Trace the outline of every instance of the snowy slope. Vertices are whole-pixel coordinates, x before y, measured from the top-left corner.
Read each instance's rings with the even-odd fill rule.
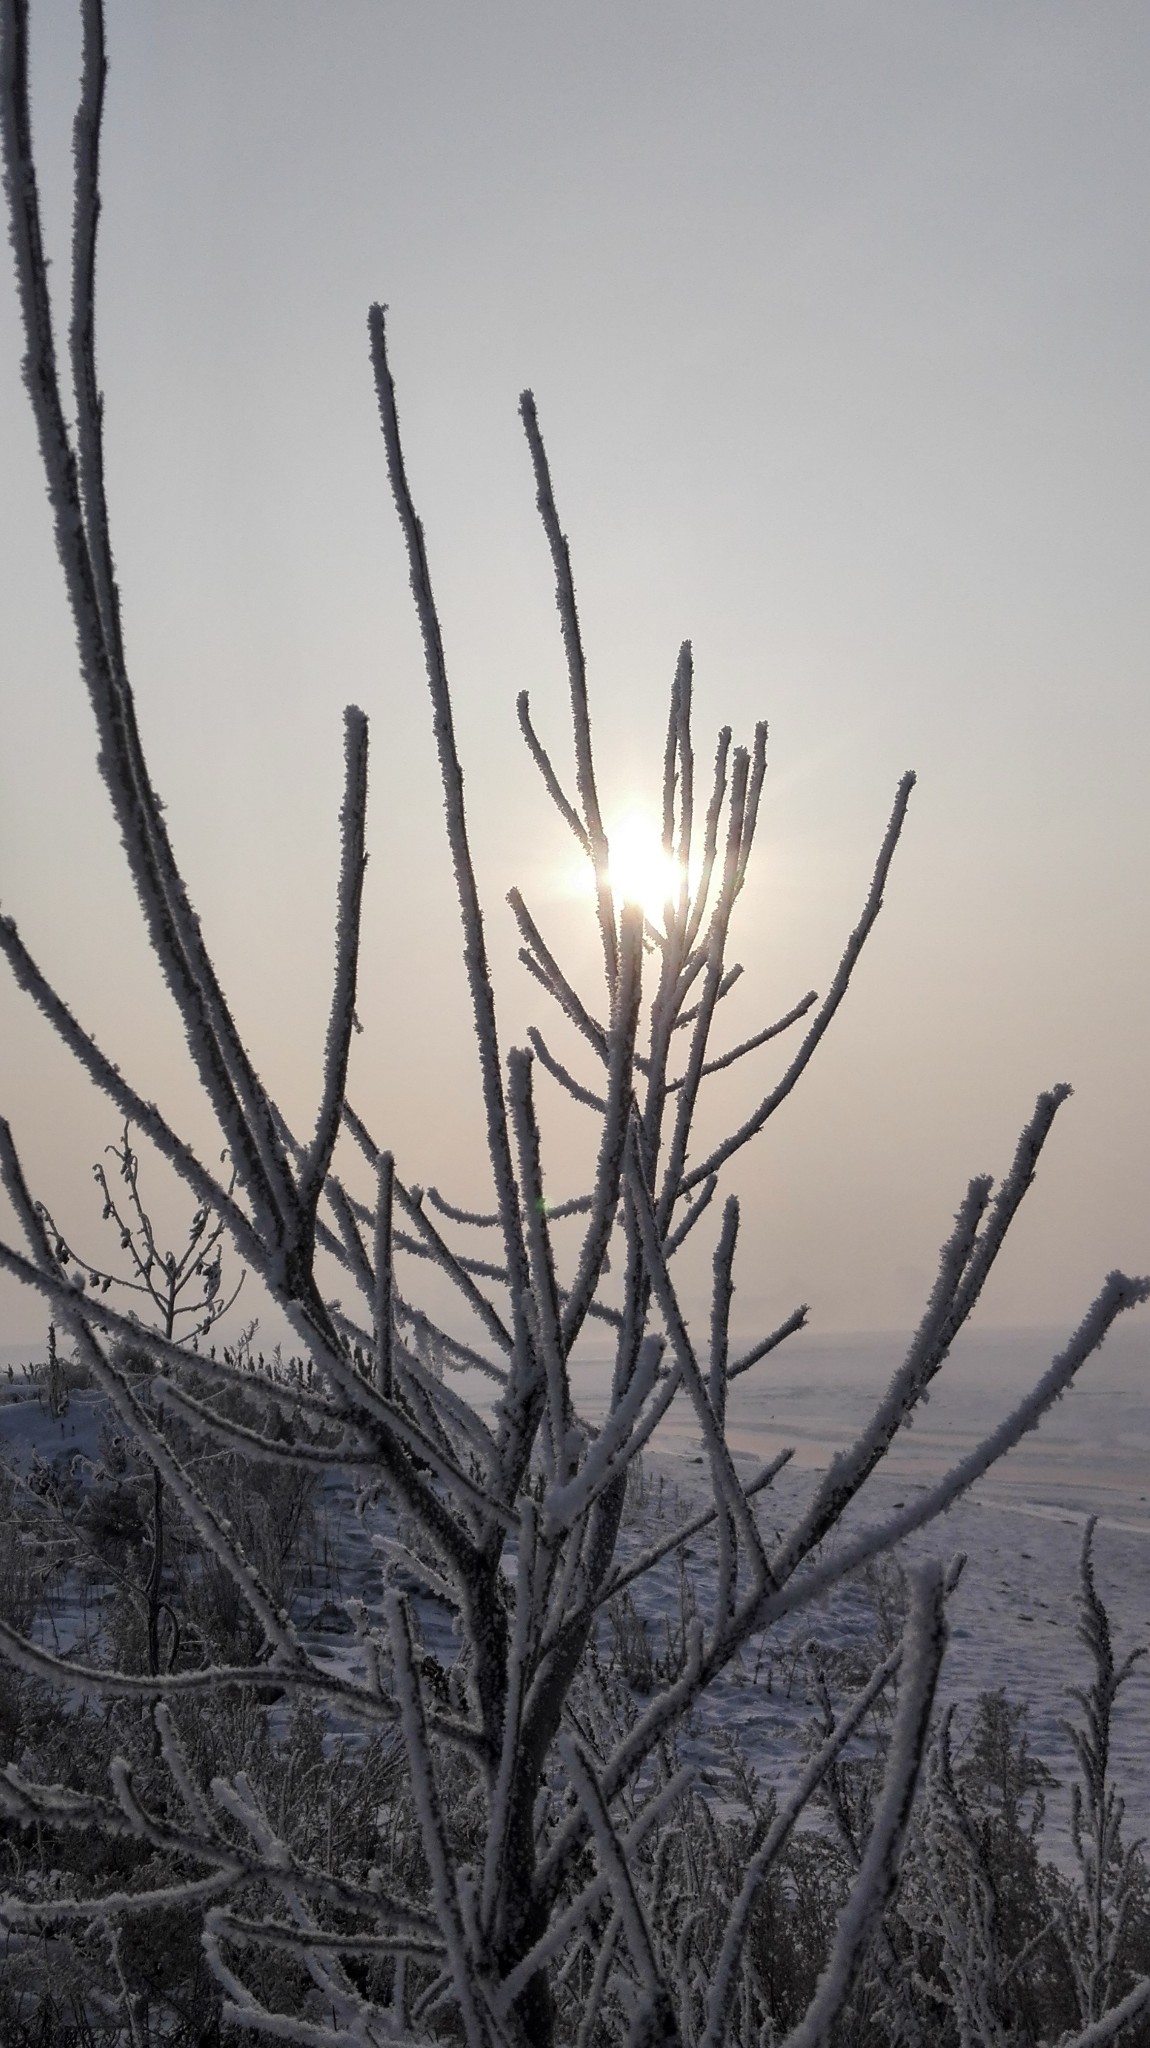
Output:
[[[1087,1680],[1086,1659],[1075,1637],[1078,1560],[1087,1512],[1100,1511],[1095,1557],[1098,1588],[1110,1610],[1118,1651],[1150,1640],[1150,1394],[1141,1332],[1124,1346],[1113,1345],[1033,1436],[940,1522],[903,1545],[902,1556],[967,1554],[966,1570],[950,1604],[951,1637],[944,1670],[943,1697],[969,1703],[985,1688],[1029,1701],[1031,1745],[1064,1781],[1070,1776],[1070,1749],[1062,1722],[1074,1711],[1066,1687]],[[829,1459],[860,1426],[898,1359],[895,1340],[867,1339],[815,1344],[732,1388],[730,1425],[739,1465],[748,1476],[786,1442],[797,1454],[762,1500],[759,1519],[766,1533],[791,1523]],[[785,1620],[720,1679],[683,1743],[684,1753],[710,1768],[721,1762],[721,1730],[732,1734],[766,1777],[790,1776],[809,1712],[804,1645],[813,1638],[831,1650],[876,1651],[874,1588],[856,1580],[843,1584],[826,1603]],[[989,1339],[951,1361],[929,1409],[852,1510],[850,1529],[877,1522],[928,1484],[999,1419],[1052,1355],[1049,1339]],[[334,1483],[322,1504],[328,1532],[341,1558],[339,1581],[301,1600],[295,1617],[315,1653],[336,1666],[355,1666],[356,1648],[341,1603],[350,1596],[377,1605],[382,1575],[372,1535],[395,1533],[385,1510],[357,1519],[347,1483]],[[97,1458],[104,1404],[90,1394],[73,1395],[66,1416],[51,1418],[41,1397],[20,1380],[0,1391],[0,1457],[26,1472],[33,1458],[87,1461]],[[675,1409],[646,1462],[646,1503],[624,1531],[624,1553],[639,1550],[708,1498],[705,1470],[690,1411]],[[666,1659],[681,1638],[684,1600],[706,1610],[713,1541],[706,1532],[669,1557],[634,1592],[653,1657]],[[1150,1833],[1150,1669],[1140,1664],[1121,1698],[1114,1750],[1114,1766],[1127,1799],[1130,1833]],[[455,1653],[450,1616],[422,1597],[417,1603],[425,1646],[447,1664]],[[580,1368],[579,1399],[592,1419],[605,1393],[605,1368]],[[1066,1791],[1051,1795],[1048,1850],[1065,1827]],[[52,1617],[61,1648],[76,1638],[65,1598]]]

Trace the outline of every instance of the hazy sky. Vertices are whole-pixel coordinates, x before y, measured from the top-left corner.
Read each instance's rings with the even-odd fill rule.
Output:
[[[563,661],[516,395],[533,384],[573,552],[611,810],[655,793],[676,646],[694,638],[701,753],[720,724],[771,719],[771,767],[758,862],[735,949],[748,970],[726,1029],[740,1038],[830,976],[863,897],[899,773],[921,777],[882,918],[818,1065],[739,1170],[749,1233],[738,1319],[748,1327],[806,1297],[825,1331],[914,1322],[968,1176],[1003,1169],[1041,1086],[1076,1084],[985,1310],[995,1324],[1075,1321],[1110,1267],[1150,1268],[1148,867],[1150,13],[1142,0],[832,0],[226,0],[112,2],[99,335],[114,529],[140,719],[190,887],[263,1070],[301,1126],[313,1116],[329,975],[343,704],[370,712],[374,745],[365,985],[353,1096],[410,1177],[483,1201],[482,1151],[421,660],[375,412],[364,325],[369,301],[386,299],[407,454],[444,619],[506,1044],[541,1014],[501,899],[512,881],[591,968],[563,882],[569,855],[514,730],[520,687],[565,763]],[[114,1057],[191,1132],[205,1131],[165,995],[147,955],[100,787],[23,393],[8,263],[0,292],[1,901]],[[87,1097],[21,997],[0,988],[0,1092],[37,1186],[88,1245],[100,1237],[88,1168],[117,1127],[110,1107]],[[68,147],[78,36],[69,0],[33,0],[37,125],[58,281],[66,276]],[[755,1101],[779,1069],[770,1048],[719,1107]],[[561,1118],[548,1191],[569,1193],[577,1170]],[[6,1335],[37,1334],[41,1313],[5,1292]]]

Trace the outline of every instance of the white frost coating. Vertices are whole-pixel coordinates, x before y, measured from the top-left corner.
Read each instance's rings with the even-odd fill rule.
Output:
[[[925,1491],[909,1507],[892,1513],[885,1522],[851,1542],[844,1543],[830,1562],[805,1572],[782,1591],[764,1596],[753,1612],[744,1616],[744,1635],[813,1600],[848,1573],[938,1517],[1031,1430],[1037,1427],[1046,1411],[1062,1396],[1087,1358],[1098,1348],[1118,1315],[1150,1299],[1150,1282],[1113,1272],[1065,1350],[1058,1356],[1031,1392],[993,1432],[934,1487]]]
[[[914,1573],[899,1702],[894,1724],[881,1797],[859,1873],[838,1928],[831,1956],[805,2017],[787,2038],[786,2048],[823,2048],[846,1998],[866,1948],[897,1881],[900,1856],[924,1753],[931,1709],[946,1640],[941,1568],[931,1563]]]
[[[610,1874],[604,1870],[588,1882],[575,1900],[553,1923],[547,1933],[504,1980],[500,1987],[500,2010],[506,2011],[538,1970],[557,1958],[610,1889]],[[652,1830],[669,1815],[695,1784],[698,1773],[690,1766],[678,1772],[644,1808],[628,1830],[619,1839],[620,1852],[628,1863]]]
[[[385,1607],[394,1656],[396,1692],[399,1700],[415,1801],[430,1872],[437,1916],[451,1965],[458,2002],[469,2048],[490,2048],[491,2033],[487,2018],[479,2007],[460,1903],[447,1844],[418,1681],[414,1667],[410,1627],[406,1608],[397,1594],[386,1596]]]
[[[434,1597],[450,1607],[457,1608],[461,1604],[459,1591],[410,1547],[397,1539],[377,1532],[371,1539],[372,1547],[387,1564],[394,1564],[415,1577]]]
[[[803,1016],[817,1000],[817,993],[812,990],[785,1015],[722,1055],[703,1064],[700,1070],[700,1079],[704,1079],[728,1068],[747,1055],[780,1035]],[[683,1085],[681,1078],[668,1083],[668,1092],[672,1092]]]
[[[481,1913],[483,1921],[491,1926],[497,1910],[500,1871],[506,1851],[514,1777],[518,1766],[522,1708],[527,1676],[527,1662],[539,1596],[538,1571],[539,1564],[538,1515],[534,1501],[522,1502],[517,1556],[514,1632],[510,1648],[507,1694],[498,1771],[491,1797],[484,1857]]]
[[[74,256],[73,297],[77,307],[77,396],[88,453],[78,466],[61,403],[28,105],[26,9],[10,0],[4,11],[0,114],[0,146],[26,343],[25,382],[36,423],[56,534],[84,675],[101,742],[98,760],[152,942],[181,1014],[193,1060],[231,1145],[239,1176],[263,1224],[271,1230],[291,1210],[293,1192],[264,1096],[225,1002],[172,854],[159,803],[140,747],[130,686],[120,660],[118,614],[101,616],[101,580],[106,601],[112,554],[101,487],[82,500],[80,473],[93,477],[93,447],[102,473],[99,414],[91,414],[95,380],[92,312],[83,303],[94,269],[95,226],[98,215],[98,138],[103,62],[102,13],[97,13],[98,32],[85,34],[81,102],[95,120],[96,132],[86,149],[76,149],[78,231]]]
[[[212,1831],[212,1817],[201,1790],[194,1780],[179,1734],[169,1708],[165,1702],[159,1701],[153,1709],[153,1718],[160,1736],[162,1751],[168,1769],[184,1802],[191,1820],[205,1835]]]
[[[412,589],[423,637],[451,851],[464,933],[464,953],[481,1068],[489,1153],[494,1173],[508,1267],[514,1293],[525,1299],[529,1281],[509,1139],[491,978],[486,953],[481,912],[468,839],[463,796],[463,778],[456,748],[453,717],[441,631],[431,586],[422,529],[412,501],[406,473],[385,338],[385,308],[375,304],[369,314],[369,335],[390,480],[407,546]]]
[[[916,778],[910,771],[901,779],[862,915],[851,937],[827,994],[787,1072],[748,1121],[681,1180],[681,1188],[684,1193],[719,1169],[735,1152],[751,1141],[792,1091],[815,1052],[847,990],[854,967],[882,907],[883,892],[905,820],[906,811]]]
[[[357,706],[345,710],[345,791],[340,817],[342,846],[336,925],[336,968],[324,1059],[323,1089],[313,1142],[300,1173],[298,1195],[304,1213],[314,1216],[331,1163],[341,1120],[350,1045],[354,1026],[363,880],[366,861],[365,844],[367,789],[367,718]]]
[[[949,1320],[960,1283],[972,1260],[978,1228],[989,1198],[990,1180],[986,1178],[972,1182],[956,1217],[955,1229],[940,1254],[940,1269],[924,1318],[891,1385],[855,1444],[834,1457],[804,1519],[790,1539],[785,1556],[776,1566],[782,1577],[811,1546],[840,1499],[850,1498],[882,1455],[923,1394],[945,1353]]]
[[[707,2029],[699,2048],[723,2048],[735,1987],[735,1972],[758,1890],[837,1756],[899,1668],[903,1653],[901,1648],[880,1665],[840,1719],[803,1774],[792,1797],[773,1822],[762,1845],[750,1859],[741,1889],[733,1908],[714,1975],[708,2004]]]
[[[1150,2006],[1150,1978],[1143,1978],[1111,2011],[1076,2034],[1063,2037],[1057,2048],[1105,2048],[1118,2037],[1124,2027]]]
[[[295,1949],[335,2022],[342,2021],[349,2035],[362,2048],[373,2048],[382,2037],[377,2028],[384,2016],[370,2006],[348,1979],[337,1949],[321,1939],[317,1946],[310,1938],[320,1930],[297,1885],[286,1875],[293,1872],[293,1858],[262,1810],[245,1773],[237,1772],[233,1786],[217,1778],[212,1785],[213,1795],[249,1832],[268,1870],[278,1873],[278,1886],[294,1923]]]
[[[240,1871],[238,1866],[219,1870],[202,1879],[186,1879],[176,1884],[137,1892],[118,1891],[100,1894],[97,1898],[22,1900],[11,1894],[0,1895],[0,1924],[15,1928],[89,1923],[101,1914],[143,1915],[206,1902],[235,1886]]]
[[[266,1686],[270,1678],[285,1691],[319,1695],[352,1706],[374,1721],[397,1719],[397,1708],[334,1672],[328,1672],[315,1665],[293,1668],[281,1665],[213,1666],[171,1673],[137,1674],[87,1664],[40,1649],[0,1620],[0,1654],[33,1676],[110,1697],[138,1694],[144,1697],[211,1694],[231,1685]]]
[[[577,2039],[576,2048],[593,2048],[598,2034],[600,2013],[615,1961],[615,1950],[623,1932],[622,1912],[616,1907],[601,1937],[598,1957],[587,2000],[586,2008]]]
[[[666,1343],[659,1334],[645,1337],[631,1384],[610,1415],[586,1453],[582,1466],[566,1486],[549,1487],[544,1501],[549,1525],[555,1531],[569,1525],[584,1511],[591,1498],[611,1476],[611,1467],[618,1461],[627,1463],[640,1446],[629,1441],[640,1410],[656,1383]]]
[[[642,992],[643,922],[638,906],[625,904],[620,914],[618,940],[618,978],[612,994],[610,1030],[608,1036],[608,1082],[591,1212],[575,1277],[564,1303],[562,1328],[564,1352],[568,1354],[592,1307],[600,1285],[618,1203],[632,1099],[633,1071]]]
[[[417,1343],[421,1338],[433,1344],[444,1366],[461,1372],[475,1370],[502,1387],[507,1385],[507,1374],[485,1355],[443,1330],[429,1317],[408,1301],[396,1289],[394,1296],[397,1317],[413,1332]],[[485,1437],[491,1434],[473,1410],[471,1428],[478,1426]]]
[[[405,1214],[418,1230],[423,1241],[422,1248],[408,1242],[403,1247],[434,1260],[461,1293],[467,1303],[483,1322],[491,1339],[505,1352],[512,1351],[514,1339],[492,1303],[478,1286],[471,1275],[475,1272],[506,1279],[506,1269],[492,1268],[489,1264],[454,1253],[422,1207],[397,1176],[393,1181],[394,1195]]]
[[[528,1029],[528,1041],[540,1062],[551,1076],[556,1080],[575,1101],[601,1115],[606,1111],[606,1099],[594,1093],[578,1082],[568,1069],[551,1051],[538,1028],[533,1026]]]
[[[588,1012],[555,959],[526,908],[519,891],[514,888],[508,892],[507,899],[525,942],[519,953],[520,961],[559,1006],[606,1066],[608,1061],[607,1032]]]
[[[649,1992],[658,1992],[661,1987],[661,1977],[643,1912],[637,1896],[628,1863],[610,1818],[591,1764],[577,1743],[568,1736],[563,1736],[561,1746],[564,1763],[570,1779],[587,1813],[605,1875],[616,1901],[636,1969],[641,1981]]]
[[[160,1472],[207,1552],[215,1556],[235,1583],[269,1639],[288,1662],[306,1668],[309,1664],[294,1628],[276,1606],[259,1575],[223,1526],[220,1518],[185,1469],[160,1430],[150,1421],[123,1375],[101,1352],[81,1316],[73,1310],[64,1317],[83,1359],[96,1380],[109,1395],[121,1417]]]
[[[717,1504],[729,1508],[746,1543],[759,1585],[771,1578],[760,1534],[739,1481],[723,1430],[715,1418],[662,1250],[650,1197],[643,1179],[635,1124],[631,1124],[631,1168],[629,1179],[652,1286],[667,1328],[678,1365],[689,1390],[710,1459]]]
[[[264,2009],[223,1958],[219,1937],[228,1931],[227,1917],[217,1909],[206,1915],[200,1940],[214,1976],[228,1995],[223,2001],[222,2016],[225,2022],[282,2042],[298,2044],[298,2048],[386,2048],[386,2044],[406,2041],[408,2048],[419,2048],[414,2039],[386,2031],[382,2024],[368,2032],[358,2020],[350,2026],[311,2022]]]
[[[570,1402],[560,1324],[558,1283],[547,1224],[540,1151],[540,1134],[533,1101],[531,1055],[515,1048],[508,1059],[508,1101],[517,1154],[531,1286],[529,1319],[532,1339],[539,1358],[546,1395],[547,1427],[540,1446],[549,1481],[562,1485],[568,1476],[571,1459],[571,1434],[568,1427]]]
[[[697,1002],[686,1067],[682,1075],[657,1207],[661,1233],[666,1233],[677,1199],[689,1191],[684,1180],[684,1169],[701,1086],[709,1036],[725,979],[724,960],[729,927],[739,886],[740,852],[744,834],[746,796],[750,761],[745,747],[736,747],[732,756],[726,840],[720,883],[702,950],[706,960],[702,991]],[[699,1177],[710,1181],[710,1172]]]
[[[520,398],[520,413],[530,449],[537,490],[537,504],[549,546],[556,579],[556,599],[568,669],[577,783],[584,827],[596,885],[596,898],[608,988],[614,991],[618,969],[618,944],[609,872],[609,851],[601,812],[594,766],[585,661],[568,546],[560,527],[546,452],[539,428],[533,392],[524,389]]]
[[[728,1366],[727,1373],[728,1382],[740,1376],[785,1342],[788,1337],[804,1328],[810,1312],[809,1305],[804,1303],[770,1334]]]
[[[687,1521],[656,1545],[652,1546],[625,1568],[620,1568],[602,1588],[597,1596],[596,1605],[601,1605],[612,1599],[655,1567],[663,1558],[716,1521],[719,1509],[711,1507]],[[785,1448],[743,1489],[748,1501],[767,1487],[775,1477],[794,1458],[793,1448]]]
[[[18,986],[25,990],[94,1083],[111,1100],[122,1118],[144,1133],[181,1176],[197,1198],[225,1220],[231,1235],[255,1263],[262,1257],[261,1240],[223,1182],[204,1167],[187,1144],[177,1136],[155,1106],[136,1093],[88,1033],[84,1031],[58,993],[52,989],[23,944],[12,919],[0,915],[0,945]]]

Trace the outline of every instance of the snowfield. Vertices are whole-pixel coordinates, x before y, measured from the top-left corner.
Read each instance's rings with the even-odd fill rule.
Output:
[[[1075,1708],[1067,1688],[1087,1680],[1086,1658],[1076,1639],[1078,1564],[1086,1519],[1096,1513],[1095,1568],[1119,1655],[1150,1640],[1150,1333],[1137,1326],[1116,1333],[1043,1425],[935,1526],[898,1546],[897,1559],[965,1554],[966,1565],[949,1605],[950,1637],[940,1695],[964,1708],[986,1689],[1029,1702],[1030,1745],[1063,1782],[1049,1795],[1045,1854],[1066,1850],[1072,1754],[1063,1723]],[[811,1710],[806,1649],[811,1642],[845,1674],[881,1655],[882,1622],[897,1632],[898,1572],[883,1566],[843,1583],[827,1601],[775,1626],[717,1681],[679,1744],[684,1757],[721,1784],[729,1768],[729,1737],[763,1779],[783,1784],[795,1777]],[[762,1529],[781,1531],[794,1519],[818,1475],[864,1421],[901,1355],[895,1337],[815,1339],[804,1335],[731,1389],[730,1439],[747,1477],[787,1444],[796,1454],[759,1501]],[[928,1410],[868,1485],[831,1540],[836,1546],[908,1503],[997,1422],[1060,1347],[1055,1333],[1014,1333],[964,1340],[944,1370]],[[382,1507],[358,1517],[348,1481],[329,1481],[319,1510],[337,1570],[299,1596],[294,1616],[314,1652],[335,1669],[359,1668],[348,1599],[377,1611],[383,1587],[379,1539],[395,1535],[394,1521]],[[605,1618],[601,1643],[622,1656],[639,1697],[673,1667],[694,1602],[705,1608],[712,1580],[713,1532],[694,1534],[633,1588],[634,1608]],[[711,1499],[706,1470],[690,1410],[676,1403],[632,1491],[619,1562],[666,1536]],[[0,1458],[22,1471],[62,1458],[82,1473],[99,1455],[104,1406],[93,1394],[73,1394],[66,1415],[57,1420],[20,1376],[0,1391]],[[1112,1758],[1127,1804],[1127,1838],[1150,1835],[1150,1659],[1138,1665],[1120,1697]],[[447,1667],[457,1650],[451,1615],[412,1583],[425,1649]],[[52,1606],[53,1646],[66,1651],[82,1636],[82,1610],[71,1588],[62,1585]],[[605,1402],[607,1367],[590,1362],[574,1372],[583,1414],[593,1422]]]

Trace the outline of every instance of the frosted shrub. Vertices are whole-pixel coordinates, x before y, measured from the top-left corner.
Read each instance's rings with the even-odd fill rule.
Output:
[[[1079,1589],[1079,1640],[1089,1661],[1085,1683],[1068,1688],[1076,1711],[1068,1726],[1078,1771],[1071,1786],[1073,1873],[1043,1858],[1048,1795],[1059,1782],[1029,1743],[1026,1705],[998,1692],[983,1694],[965,1730],[949,1712],[934,1733],[897,1902],[887,1926],[908,2013],[923,2039],[939,2047],[1079,2041],[1100,2044],[1118,2038],[1129,2048],[1150,2042],[1146,1973],[1150,1966],[1150,1885],[1141,1843],[1122,1840],[1123,1803],[1107,1766],[1114,1712],[1120,1689],[1140,1651],[1116,1664],[1111,1648],[1109,1619],[1093,1582],[1093,1523],[1084,1536]]]
[[[0,1617],[9,1627],[26,1634],[31,1626],[37,1603],[36,1569],[33,1551],[34,1537],[26,1525],[16,1481],[10,1473],[0,1467]]]
[[[887,1935],[945,1640],[943,1570],[929,1563],[911,1575],[905,1627],[875,1670],[835,1702],[794,1791],[764,1803],[748,1836],[724,1848],[675,1734],[746,1644],[935,1517],[1037,1422],[1148,1283],[1113,1273],[1041,1381],[990,1437],[908,1506],[824,1546],[930,1388],[995,1263],[1067,1089],[1042,1094],[1000,1187],[980,1176],[963,1195],[920,1326],[871,1419],[779,1534],[766,1535],[757,1514],[785,1457],[742,1480],[724,1434],[728,1386],[803,1327],[805,1307],[738,1355],[729,1330],[741,1214],[724,1172],[789,1098],[830,1027],[879,912],[914,781],[901,781],[858,921],[826,990],[740,1038],[722,1033],[739,973],[729,940],[753,845],[766,771],[765,727],[743,748],[724,729],[708,768],[695,758],[690,647],[681,650],[659,753],[668,898],[657,921],[615,895],[601,809],[575,587],[532,397],[520,408],[552,567],[568,674],[575,779],[569,788],[522,697],[518,716],[530,757],[591,872],[601,978],[597,996],[574,985],[518,890],[509,896],[526,966],[570,1046],[532,1032],[504,1056],[469,840],[444,643],[400,436],[382,308],[369,314],[370,362],[426,662],[478,1062],[491,1197],[481,1213],[419,1186],[349,1101],[366,840],[368,720],[347,711],[332,1004],[313,1127],[294,1132],[240,1035],[183,879],[137,729],[108,524],[93,304],[105,37],[100,0],[82,0],[85,56],[77,116],[68,425],[54,338],[27,102],[27,0],[1,0],[0,125],[31,401],[104,780],[147,929],[235,1179],[226,1182],[140,1094],[39,970],[10,919],[0,920],[0,947],[16,980],[142,1144],[168,1162],[277,1306],[307,1362],[305,1379],[259,1378],[260,1418],[227,1403],[252,1391],[251,1364],[195,1352],[175,1328],[141,1329],[104,1289],[78,1288],[27,1182],[10,1128],[0,1125],[0,1171],[25,1246],[0,1245],[2,1266],[39,1293],[195,1546],[203,1577],[244,1616],[217,1641],[189,1629],[143,1672],[61,1654],[0,1621],[0,1649],[15,1671],[105,1700],[119,1735],[101,1790],[13,1759],[0,1784],[13,1839],[83,1832],[102,1853],[71,1885],[46,1888],[21,1859],[2,1911],[14,1938],[101,1942],[125,2038],[164,2037],[178,2018],[142,2016],[124,1960],[149,1924],[194,1923],[221,2002],[213,2026],[323,2048],[444,2040],[479,2048],[549,2048],[550,2043],[751,2043],[779,2037],[746,1974],[771,1975],[779,1876],[817,1864],[805,1827],[857,1731],[890,1695],[886,1763],[835,1862],[818,1971],[789,1967],[785,2024],[791,2048],[829,2041],[878,1966],[888,2012],[904,1992]],[[376,1544],[380,1598],[343,1602],[348,1654],[334,1661],[306,1640],[266,1545],[202,1484],[192,1443],[355,1494],[343,1543],[366,1530]],[[651,1691],[638,1700],[596,1676],[601,1624],[673,1548],[708,1528],[716,1543],[677,1642],[652,1648]],[[703,1441],[710,1502],[637,1553],[618,1544],[633,1463],[674,1400],[688,1404]],[[573,1099],[596,1131],[592,1184],[555,1201],[546,1178],[542,1106],[551,1087]],[[316,1753],[306,1795],[277,1798],[263,1709],[325,1716],[343,1760]],[[698,1115],[710,1079],[790,1035],[792,1046],[742,1125],[705,1144]],[[575,1347],[590,1325],[613,1347],[608,1411],[595,1426],[581,1412]],[[712,1233],[713,1301],[701,1325],[686,1314],[676,1260],[690,1237]],[[418,1295],[428,1263],[471,1317],[471,1337],[448,1334]],[[355,1734],[373,1799],[355,1821],[344,1741]],[[479,1369],[497,1388],[493,1412],[468,1403],[459,1375]]]

